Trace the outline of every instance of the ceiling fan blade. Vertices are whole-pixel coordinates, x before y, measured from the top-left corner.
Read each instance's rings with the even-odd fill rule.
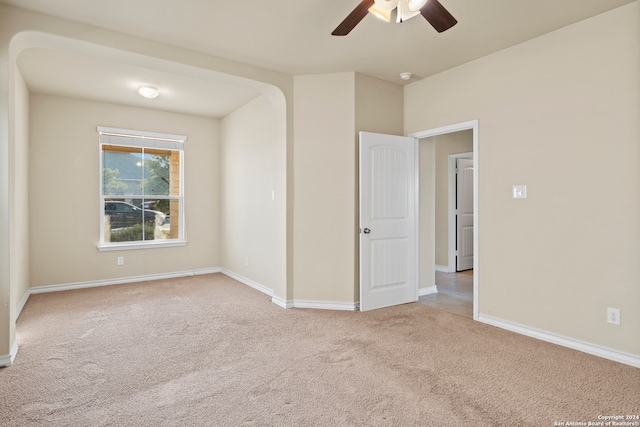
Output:
[[[458,21],[440,4],[438,0],[428,0],[426,4],[420,9],[420,12],[425,19],[440,33],[445,31],[454,26]]]
[[[331,34],[335,36],[342,36],[346,35],[367,15],[368,11],[374,4],[376,0],[362,0],[360,4],[347,16]]]

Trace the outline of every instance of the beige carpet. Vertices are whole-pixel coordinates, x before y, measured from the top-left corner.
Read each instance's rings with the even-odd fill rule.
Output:
[[[17,324],[17,337],[21,349],[12,368],[0,369],[0,426],[521,426],[553,426],[555,422],[597,421],[599,415],[640,414],[640,370],[481,324],[416,303],[364,313],[278,308],[264,295],[219,274],[171,280],[35,295],[31,296]]]

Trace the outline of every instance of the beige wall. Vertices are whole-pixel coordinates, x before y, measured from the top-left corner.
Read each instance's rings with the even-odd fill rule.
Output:
[[[9,133],[16,143],[8,149],[6,160],[8,164],[0,181],[6,179],[9,186],[7,193],[8,209],[1,212],[0,217],[7,218],[9,226],[7,231],[0,233],[1,245],[8,245],[10,253],[8,257],[8,268],[3,268],[0,262],[0,269],[7,273],[2,279],[6,281],[0,297],[0,312],[4,319],[8,319],[9,328],[0,332],[0,356],[7,355],[15,338],[15,322],[17,315],[17,307],[25,296],[29,286],[29,244],[29,228],[28,217],[29,213],[28,192],[29,120],[29,94],[25,83],[20,73],[14,67],[12,78],[11,92],[16,104],[9,117]]]
[[[294,160],[295,191],[294,228],[294,300],[344,303],[357,302],[359,298],[358,251],[358,190],[357,186],[358,132],[400,133],[402,120],[402,90],[400,86],[356,73],[338,73],[338,74],[295,76],[294,119],[294,137],[295,141]]]
[[[355,150],[355,82],[354,73],[296,76],[294,80],[294,138],[295,142],[294,155],[294,296],[294,300],[333,302],[354,302],[355,246],[354,222],[355,214],[355,184],[354,167],[356,163]]]
[[[216,267],[220,265],[219,243],[220,237],[219,195],[220,191],[219,150],[219,121],[211,119],[33,93],[30,100],[30,166],[29,170],[30,232],[30,278],[32,287],[165,273]],[[99,239],[99,148],[96,126],[105,126],[186,135],[188,139],[184,147],[185,219],[187,246],[178,247],[99,252],[97,246]],[[124,256],[124,266],[116,266],[116,256]]]
[[[640,354],[640,202],[640,55],[640,4],[636,2],[409,85],[405,87],[405,132],[410,133],[479,118],[479,255],[480,313],[534,328],[636,355]],[[621,326],[606,324],[606,307],[621,308]],[[511,186],[517,184],[528,184],[528,199],[516,200],[511,197]]]
[[[29,178],[29,93],[25,83],[20,73],[16,71],[15,78],[15,93],[16,105],[15,128],[14,167],[13,174],[15,178],[14,189],[12,196],[13,214],[11,240],[11,245],[16,249],[12,252],[11,263],[11,288],[12,306],[14,310],[28,292],[29,284],[29,202],[28,198]]]
[[[277,126],[272,105],[266,97],[261,96],[221,120],[221,154],[220,158],[222,187],[221,198],[221,267],[268,288],[273,289],[277,282],[283,280],[283,258],[278,256],[277,243],[285,237],[277,234],[277,212],[273,195],[276,189]],[[278,193],[278,200],[284,195]]]
[[[9,212],[12,206],[9,202],[10,196],[9,192],[12,187],[10,183],[11,178],[10,169],[12,162],[10,158],[10,149],[13,144],[9,144],[10,133],[9,128],[14,125],[14,118],[9,116],[16,113],[14,101],[10,94],[10,89],[16,85],[16,81],[9,81],[10,63],[9,59],[10,53],[8,39],[3,32],[3,26],[0,26],[0,34],[4,35],[4,43],[0,43],[0,84],[0,123],[0,357],[8,357],[15,339],[15,321],[12,316],[13,311],[10,272],[10,256],[11,248],[9,236],[11,227],[9,217]],[[0,13],[0,24],[7,22]],[[14,135],[10,136],[14,141]]]
[[[419,248],[419,288],[426,288],[435,286],[435,210],[436,168],[436,137],[422,138],[419,142],[418,154],[419,158],[419,194],[418,198],[419,208],[419,240],[418,244]]]
[[[355,73],[355,108],[356,132],[362,131],[396,135],[402,135],[403,129],[403,91],[401,86],[369,76],[359,73]],[[356,143],[356,151],[358,147]]]
[[[435,264],[438,266],[448,266],[448,255],[449,245],[448,238],[449,216],[448,210],[449,196],[448,184],[449,170],[449,155],[453,154],[469,152],[473,151],[473,130],[462,131],[435,136],[435,181]]]

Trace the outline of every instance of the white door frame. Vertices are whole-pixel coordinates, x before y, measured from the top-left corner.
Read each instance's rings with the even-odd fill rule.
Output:
[[[455,202],[457,194],[456,189],[456,161],[460,158],[473,158],[473,152],[452,154],[448,156],[448,263],[447,268],[448,272],[457,272],[456,255],[456,236],[457,232],[456,227],[456,223]]]
[[[479,241],[478,237],[479,233],[478,208],[478,174],[479,170],[478,166],[479,162],[478,137],[479,122],[478,119],[451,125],[428,130],[417,132],[407,135],[417,140],[450,133],[467,130],[473,130],[473,144],[474,186],[473,190],[474,196],[474,255],[473,293],[473,319],[478,322],[479,314],[479,249],[478,251]],[[416,203],[416,211],[418,210],[419,203]],[[418,218],[418,211],[415,218]],[[418,169],[415,174],[419,174]]]

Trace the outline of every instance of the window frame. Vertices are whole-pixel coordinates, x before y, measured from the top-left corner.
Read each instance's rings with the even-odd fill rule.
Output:
[[[100,222],[99,227],[99,242],[97,246],[99,251],[107,251],[137,249],[162,248],[186,245],[184,203],[184,143],[187,139],[187,136],[144,131],[98,126],[97,130],[99,135],[99,215]],[[174,239],[150,240],[144,240],[125,242],[104,242],[105,222],[105,198],[114,198],[114,194],[105,196],[103,184],[103,149],[104,145],[149,149],[156,149],[174,151],[178,151],[180,164],[179,179],[178,214],[178,238]],[[153,198],[152,194],[149,198]]]

